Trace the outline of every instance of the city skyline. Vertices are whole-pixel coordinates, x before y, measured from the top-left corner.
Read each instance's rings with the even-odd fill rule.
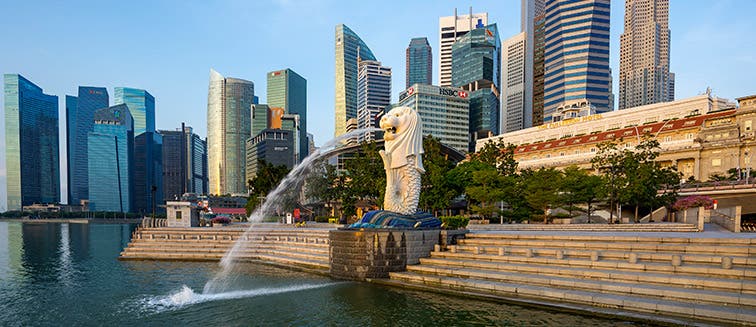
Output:
[[[402,25],[370,19],[370,12],[350,5],[343,8],[336,3],[287,1],[272,3],[237,4],[156,4],[149,13],[133,13],[117,5],[101,6],[49,5],[49,13],[35,11],[39,4],[9,3],[0,5],[1,12],[10,13],[0,24],[10,31],[31,18],[45,23],[36,25],[17,35],[5,35],[6,42],[23,45],[0,54],[0,72],[22,74],[51,94],[59,97],[60,126],[64,126],[65,95],[75,95],[79,85],[96,85],[106,87],[110,92],[116,86],[126,85],[148,90],[156,99],[156,128],[171,128],[183,121],[196,128],[199,135],[206,136],[207,72],[213,66],[229,75],[254,81],[260,90],[265,87],[265,73],[280,67],[290,67],[308,79],[310,118],[309,125],[324,127],[309,131],[315,135],[316,144],[321,144],[333,136],[333,27],[342,22],[354,29],[385,65],[395,68],[392,90],[392,102],[396,102],[398,93],[403,91],[405,48],[411,37],[428,37],[431,45],[438,44],[438,18],[453,14],[454,4],[438,5],[430,2],[406,4],[391,18]],[[675,33],[671,43],[671,70],[676,73],[676,97],[683,98],[703,92],[710,85],[717,95],[731,99],[753,92],[744,80],[755,71],[754,46],[743,42],[754,26],[745,15],[755,4],[743,2],[682,2],[678,0],[670,2],[670,28]],[[474,3],[473,12],[488,12],[490,23],[497,23],[501,39],[507,39],[519,31],[520,1]],[[144,52],[105,51],[95,61],[83,54],[98,46],[111,48],[109,36],[134,27],[125,23],[136,18],[143,23],[135,32],[149,35]],[[214,32],[213,24],[219,21],[229,21],[232,25],[267,32],[255,34],[253,45],[265,44],[270,53],[238,51],[237,39],[230,45],[231,39]],[[622,32],[623,1],[612,1],[611,44],[611,64],[615,95],[618,87],[619,36]],[[91,33],[86,40],[92,44],[85,47],[68,36],[85,25]],[[312,49],[306,56],[298,51],[286,51],[294,48],[291,43],[278,42],[282,35],[294,35],[301,47]],[[254,22],[240,18],[259,11],[270,13],[265,18]],[[277,26],[273,32],[270,22],[283,18],[292,23],[287,26]],[[5,185],[5,159],[0,157],[0,184]],[[210,51],[205,49],[212,43],[235,51]],[[438,49],[434,49],[434,71],[438,66]],[[468,7],[457,4],[460,13],[467,13]],[[127,47],[138,41],[123,40],[122,46]],[[310,26],[304,36],[299,36],[303,25]],[[182,20],[166,17],[169,10]],[[700,44],[717,44],[717,47],[701,47]],[[65,24],[60,23],[60,17],[68,17]],[[66,170],[61,166],[61,181]],[[61,150],[61,162],[67,151]],[[434,76],[434,84],[438,84],[438,76]],[[63,130],[59,139],[65,140]]]

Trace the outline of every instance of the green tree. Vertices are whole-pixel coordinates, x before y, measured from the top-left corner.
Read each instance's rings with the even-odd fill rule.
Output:
[[[539,211],[543,216],[544,222],[547,222],[547,209],[554,208],[560,205],[559,189],[562,176],[562,172],[552,168],[541,168],[537,170],[526,170],[522,172],[525,191],[524,197],[529,206]]]
[[[448,156],[443,154],[441,150],[441,143],[438,139],[431,136],[426,136],[423,140],[424,155],[423,156],[423,165],[426,171],[422,176],[422,190],[419,201],[419,207],[427,211],[431,211],[438,217],[438,211],[450,207],[452,199],[457,195],[453,184],[449,178],[449,172],[456,167],[452,161],[448,160]]]
[[[585,203],[587,207],[586,211],[589,224],[591,217],[593,204],[603,197],[603,182],[601,176],[593,175],[585,170],[573,165],[564,169],[562,182],[560,187],[563,193],[563,202],[569,206],[570,214],[572,214],[571,210],[573,204]]]
[[[481,150],[471,155],[471,159],[475,161],[479,161],[490,165],[496,167],[497,171],[503,176],[516,174],[518,164],[514,157],[515,145],[506,143],[502,140],[497,140],[495,141],[490,141],[485,144]]]
[[[350,194],[344,194],[346,198],[354,198],[354,201],[359,200],[367,200],[375,204],[382,202],[385,191],[386,181],[386,177],[382,159],[379,154],[379,150],[375,142],[367,142],[362,144],[359,152],[352,158],[346,161],[344,165],[345,182],[343,191]]]
[[[246,207],[247,215],[248,215],[260,204],[259,197],[265,196],[278,185],[283,178],[287,175],[290,169],[283,165],[274,165],[264,160],[258,160],[258,170],[256,175],[252,180],[248,180],[248,185],[250,188],[250,193]]]
[[[623,163],[627,182],[626,186],[620,197],[621,203],[634,206],[634,222],[638,223],[639,215],[639,208],[644,205],[650,206],[652,211],[656,205],[668,205],[671,197],[676,195],[676,191],[679,186],[681,176],[677,171],[675,167],[662,167],[660,163],[656,161],[659,155],[660,146],[658,141],[654,139],[646,137],[635,147],[634,151],[630,151],[626,150]],[[660,198],[658,193],[662,190],[669,190],[664,192],[664,197]]]
[[[619,197],[622,191],[625,187],[627,183],[627,177],[625,173],[625,160],[627,156],[627,151],[619,150],[617,142],[602,142],[597,145],[598,150],[595,156],[591,159],[592,167],[601,174],[603,182],[603,191],[609,199],[610,215],[609,223],[614,223],[614,214],[615,206],[619,201]]]
[[[493,217],[493,213],[497,211],[496,202],[503,200],[503,176],[499,175],[497,171],[492,169],[485,169],[473,172],[473,178],[472,185],[466,188],[466,193],[469,200],[473,201],[472,211],[478,213],[487,218]]]

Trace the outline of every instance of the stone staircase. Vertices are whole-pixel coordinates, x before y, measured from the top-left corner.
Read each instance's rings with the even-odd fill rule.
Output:
[[[751,325],[756,324],[756,238],[723,238],[648,236],[567,235],[571,233],[524,233],[471,233],[445,251],[433,251],[430,258],[421,258],[419,265],[407,266],[407,272],[391,272],[389,284],[448,292],[508,299],[520,302],[531,302],[597,312],[604,310],[645,319],[658,320],[658,316],[670,317],[675,322],[687,323],[704,321],[720,323]]]
[[[175,260],[198,261],[219,261],[225,254],[240,238],[244,241],[238,250],[236,260],[243,261],[263,261],[269,263],[325,272],[329,269],[328,229],[296,228],[277,228],[255,229],[245,235],[244,229],[232,227],[224,228],[141,228],[135,231],[131,241],[118,258],[124,260]]]
[[[693,224],[681,223],[642,223],[636,224],[632,223],[626,224],[617,224],[595,223],[593,224],[470,224],[467,228],[474,231],[570,231],[593,232],[699,232],[698,228]]]

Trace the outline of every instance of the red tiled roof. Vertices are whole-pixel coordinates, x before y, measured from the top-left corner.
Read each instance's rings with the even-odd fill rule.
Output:
[[[218,207],[220,208],[212,208],[211,211],[215,214],[220,214],[239,215],[246,215],[246,209],[244,208],[222,208]]]
[[[551,149],[568,146],[576,144],[584,144],[599,143],[619,138],[635,138],[639,132],[641,136],[647,133],[652,134],[657,134],[663,125],[664,131],[669,131],[703,125],[704,121],[708,119],[721,117],[733,114],[736,110],[727,110],[714,113],[668,121],[664,121],[660,122],[624,128],[592,134],[578,136],[567,138],[518,146],[515,150],[515,154],[527,153],[547,149]]]

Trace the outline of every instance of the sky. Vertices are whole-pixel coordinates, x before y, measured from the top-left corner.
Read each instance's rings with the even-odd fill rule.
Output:
[[[113,102],[113,87],[123,86],[147,89],[156,99],[156,125],[158,129],[174,130],[184,121],[202,137],[206,136],[206,114],[209,71],[213,68],[225,76],[252,80],[262,104],[266,101],[266,72],[289,67],[308,80],[308,126],[318,145],[332,139],[334,128],[334,27],[343,22],[359,35],[383,64],[393,68],[393,101],[405,87],[405,50],[412,37],[428,37],[434,56],[434,83],[438,83],[438,17],[452,15],[455,7],[461,12],[488,12],[489,22],[497,24],[502,41],[520,32],[520,0],[441,1],[423,0],[414,1],[246,0],[211,1],[194,0],[180,1],[28,1],[0,1],[0,73],[20,73],[50,94],[58,95],[61,133],[61,179],[65,182],[65,95],[76,95],[78,86],[106,86]],[[756,93],[753,77],[756,73],[756,42],[752,41],[756,26],[751,14],[756,10],[756,0],[670,0],[671,71],[676,73],[676,99],[698,95],[710,86],[715,95],[731,99]],[[611,57],[615,94],[618,87],[619,37],[623,30],[624,0],[611,0]],[[0,212],[5,208],[5,154],[0,150]],[[5,148],[4,129],[0,129],[0,144]],[[4,110],[0,123],[4,127]]]

